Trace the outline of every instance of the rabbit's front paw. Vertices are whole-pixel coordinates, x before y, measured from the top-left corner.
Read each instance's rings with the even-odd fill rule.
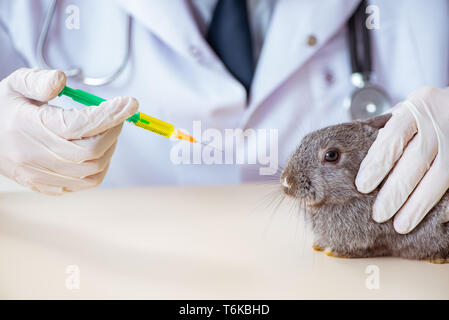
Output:
[[[449,262],[449,258],[443,258],[439,259],[429,259],[424,261],[426,261],[433,264],[448,264]]]
[[[343,255],[340,254],[335,252],[335,251],[330,248],[326,248],[324,249],[316,245],[313,245],[312,248],[316,251],[322,252],[326,255],[330,257],[341,258],[348,258],[347,256]]]

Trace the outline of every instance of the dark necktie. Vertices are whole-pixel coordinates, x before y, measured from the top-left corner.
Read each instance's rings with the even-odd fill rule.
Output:
[[[252,81],[254,70],[254,65],[250,30],[249,26],[247,10],[246,0],[219,0],[214,11],[213,17],[207,35],[207,40],[216,53],[230,72],[241,82],[248,93]]]

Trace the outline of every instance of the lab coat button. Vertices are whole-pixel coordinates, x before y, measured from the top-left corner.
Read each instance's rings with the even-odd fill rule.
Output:
[[[203,56],[202,52],[197,46],[191,45],[189,48],[189,50],[192,56],[197,60],[202,60]]]
[[[311,46],[315,46],[317,42],[317,38],[313,35],[309,35],[307,39],[307,45],[313,47]]]
[[[334,84],[335,79],[334,75],[331,70],[326,70],[325,73],[324,78],[325,76],[325,80],[328,85],[330,85]]]

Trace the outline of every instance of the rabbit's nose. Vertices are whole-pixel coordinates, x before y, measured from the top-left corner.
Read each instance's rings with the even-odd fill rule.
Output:
[[[284,187],[289,189],[291,185],[290,184],[286,176],[284,177],[283,178],[281,182],[282,186],[284,186]]]

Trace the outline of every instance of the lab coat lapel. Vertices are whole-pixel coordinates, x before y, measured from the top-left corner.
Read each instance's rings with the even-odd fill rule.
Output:
[[[252,85],[249,106],[240,123],[243,128],[251,116],[267,97],[296,71],[342,27],[361,0],[322,0],[318,1],[302,0],[278,0],[260,57]],[[196,60],[195,54],[192,50],[200,49],[207,59],[214,60],[210,65],[222,72],[228,73],[209,45],[200,31],[195,20],[188,0],[115,0],[131,15],[165,43],[184,56],[192,60]],[[313,46],[307,45],[307,40],[310,35],[316,36],[317,44]],[[303,1],[308,1],[306,6]]]
[[[213,55],[210,48],[205,40],[198,27],[191,10],[188,0],[116,0],[126,11],[142,24],[149,29],[164,42],[169,46],[181,54],[189,58],[195,59],[194,50],[200,48],[203,52],[205,51]]]
[[[272,17],[271,23],[266,37],[252,85],[252,95],[250,101],[249,111],[240,124],[244,126],[251,115],[264,100],[296,71],[342,27],[354,10],[360,0],[331,0],[309,1],[306,6],[302,0],[279,0]],[[313,36],[318,40],[314,46],[307,43],[309,36]]]

